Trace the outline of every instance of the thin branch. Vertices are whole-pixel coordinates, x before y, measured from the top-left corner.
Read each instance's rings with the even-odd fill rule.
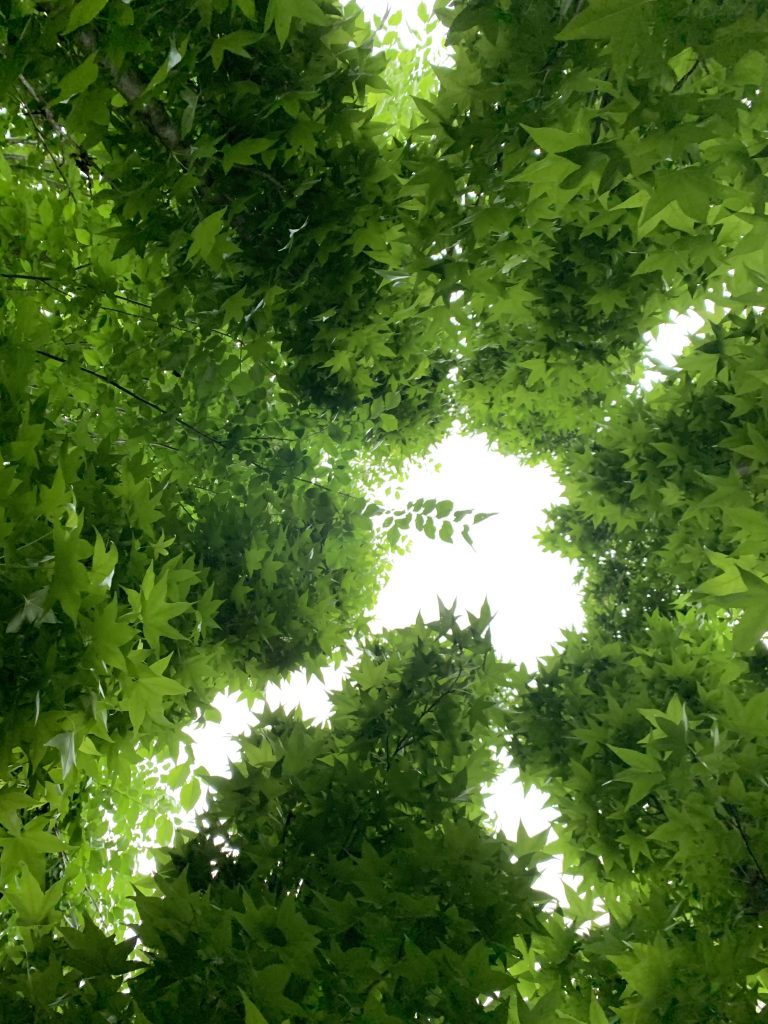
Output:
[[[47,533],[14,549],[14,553],[17,553],[37,544],[49,538],[51,533]],[[5,569],[14,569],[19,567],[21,563],[8,563],[4,561],[0,561],[0,568]]]
[[[675,84],[671,91],[674,93],[680,90],[690,78],[701,64],[700,58],[697,58],[692,65],[681,77]]]
[[[17,171],[23,171],[34,174],[37,180],[45,183],[54,188],[61,189],[65,187],[61,181],[55,178],[40,173],[40,167],[35,166],[31,166],[28,162],[29,157],[25,155],[12,153],[1,153],[3,159],[12,164]],[[44,162],[43,167],[48,166]]]
[[[458,684],[464,669],[459,669],[457,675],[452,684],[447,687],[429,704],[424,709],[418,717],[416,722],[417,727],[427,715],[432,712],[441,701],[459,690]],[[401,752],[416,739],[414,733],[403,737],[397,744],[393,756],[397,756]]]
[[[151,304],[141,301],[129,296],[120,294],[116,292],[114,295],[122,300],[147,309],[151,311]]]
[[[763,883],[768,887],[768,880],[762,866],[756,856],[753,850],[736,808],[733,804],[728,803],[724,803],[723,806],[731,821],[736,828],[753,863]]]
[[[34,88],[24,75],[19,75],[19,81],[23,87],[30,95],[38,106],[40,110],[44,115],[46,119],[55,130],[62,135],[66,134],[65,130],[62,125],[58,122],[51,111],[42,101]]]
[[[177,330],[183,330],[188,329],[182,324],[170,322],[166,325],[159,321],[156,314],[152,313],[150,304],[116,293],[115,297],[123,301],[130,302],[151,311],[144,314],[131,312],[117,307],[101,304],[96,308],[100,311],[112,312],[138,320],[150,319],[156,327],[161,328],[170,327]],[[63,289],[53,283],[55,279],[51,277],[28,275],[0,274],[0,277],[18,278],[36,281],[46,285],[69,299],[70,295]],[[241,341],[238,337],[228,332],[212,327],[205,327],[197,318],[188,318],[189,322],[209,332],[236,342]],[[89,265],[87,263],[73,268],[74,272]]]
[[[46,539],[50,535],[47,533],[14,549],[17,552],[21,551],[38,543]]]
[[[168,411],[162,407],[105,375],[86,367],[78,366],[78,370],[96,378],[137,401],[163,415],[168,415]],[[176,422],[190,432],[218,447],[224,447],[224,442],[177,416],[173,418]],[[67,364],[65,359],[41,349],[36,349],[37,354],[62,364]]]
[[[27,280],[36,281],[44,283],[49,283],[54,279],[51,277],[20,273],[0,273],[0,278],[3,278],[17,280]]]
[[[54,166],[62,181],[66,189],[76,204],[77,200],[60,164],[58,163],[43,134],[37,123],[34,112],[24,100],[19,97],[19,102],[22,108],[30,118],[30,122],[40,142]],[[20,79],[25,86],[31,90],[31,87],[21,75]],[[49,112],[43,107],[43,112],[52,117]],[[34,89],[31,94],[35,96]]]
[[[134,313],[115,307],[104,305],[97,307],[101,310],[114,312],[124,316],[128,316],[134,319],[151,319],[159,327],[165,326],[155,319],[156,314],[151,312],[146,314]],[[239,341],[240,339],[229,333],[212,327],[210,328],[203,328],[214,334],[228,338],[233,341]],[[115,297],[122,300],[138,305],[151,310],[151,306],[147,304],[123,295],[116,293]],[[189,322],[194,324],[199,327],[204,327],[197,318],[189,318]],[[171,323],[168,325],[180,330],[185,328],[181,325]]]
[[[74,297],[73,293],[69,292],[65,289],[53,283],[53,280],[42,283],[48,288],[63,296],[69,302]]]
[[[285,190],[284,186],[280,183],[278,179],[269,172],[255,165],[250,167],[249,168],[249,174],[254,172],[267,180],[275,186],[281,194],[284,194]]]
[[[278,861],[274,874],[270,880],[270,884],[274,886],[274,905],[277,906],[280,898],[281,884],[284,866],[286,861],[285,846],[290,826],[294,819],[295,815],[294,809],[292,807],[286,816],[281,833],[279,841],[279,846],[282,851],[282,861]]]

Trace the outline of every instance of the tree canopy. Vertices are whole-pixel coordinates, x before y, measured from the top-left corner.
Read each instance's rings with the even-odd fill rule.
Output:
[[[0,1022],[288,1024],[429,1022],[671,1024],[753,1021],[768,1001],[768,840],[762,827],[768,813],[768,469],[765,180],[768,163],[768,2],[750,0],[439,0],[432,15],[447,27],[451,62],[434,68],[367,24],[357,5],[328,0],[5,0],[0,6],[0,302],[0,663]],[[442,606],[438,620],[375,636],[368,620],[389,561],[412,525],[440,543],[467,540],[481,515],[429,494],[400,508],[373,501],[371,484],[395,478],[457,424],[524,460],[550,464],[566,491],[540,539],[581,565],[587,622],[531,673],[494,656],[487,604],[464,622]],[[336,695],[330,727],[267,711],[241,743],[231,778],[210,780],[192,763],[187,725],[217,716],[212,699],[230,687],[255,700],[270,679],[339,662],[354,648],[359,660]],[[555,837],[495,834],[482,804],[504,750],[559,811]],[[691,309],[704,319],[677,365],[649,390],[640,386],[648,331]],[[535,887],[542,862],[558,853],[574,881],[562,906]],[[194,830],[181,827],[206,782],[212,795]],[[154,850],[156,871],[142,875],[139,854]]]

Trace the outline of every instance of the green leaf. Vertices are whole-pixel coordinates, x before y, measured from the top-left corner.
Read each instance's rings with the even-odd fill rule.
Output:
[[[181,138],[185,138],[191,130],[195,122],[195,118],[199,96],[198,92],[188,89],[184,89],[181,93],[185,106],[180,119]]]
[[[593,993],[590,1005],[589,1014],[589,1024],[610,1024],[602,1008]]]
[[[57,600],[66,614],[75,622],[78,617],[83,597],[90,589],[89,574],[82,563],[92,555],[92,547],[80,537],[80,522],[76,527],[69,529],[57,523],[53,527],[54,550],[54,572],[50,590],[50,599],[52,603]]]
[[[589,135],[583,132],[574,133],[557,127],[534,127],[523,124],[521,125],[539,147],[549,153],[562,153],[583,146],[589,142]]]
[[[79,0],[72,9],[65,29],[65,33],[69,33],[91,22],[103,9],[107,4],[109,0]]]
[[[176,628],[170,625],[170,620],[190,610],[191,604],[185,601],[175,602],[167,600],[169,574],[166,568],[157,579],[151,564],[145,573],[139,597],[139,607],[144,634],[150,646],[157,649],[160,645],[160,637],[164,636],[173,639],[179,639],[183,636]]]
[[[768,583],[753,573],[744,571],[742,575],[747,587],[746,595],[737,598],[737,606],[744,610],[739,622],[734,631],[734,645],[737,650],[745,652],[750,651],[768,631]]]
[[[59,750],[61,763],[62,777],[66,778],[72,769],[76,767],[77,759],[77,752],[75,742],[75,733],[70,731],[57,734],[45,743],[45,746],[53,747]]]
[[[273,25],[281,47],[286,43],[291,31],[291,25],[294,19],[298,19],[310,24],[323,26],[329,24],[329,18],[314,0],[269,0],[265,18],[265,30]]]
[[[9,832],[18,822],[18,811],[31,808],[34,804],[33,800],[24,792],[20,789],[8,786],[0,790],[0,822]]]
[[[253,164],[255,156],[266,151],[274,145],[274,141],[266,138],[246,139],[234,145],[225,147],[222,152],[222,162],[225,173],[229,172],[234,165],[247,166]]]
[[[160,84],[167,79],[169,73],[183,60],[188,44],[188,38],[184,39],[179,50],[176,45],[175,39],[172,37],[170,42],[168,54],[159,69],[151,79],[144,91],[145,94],[150,93],[154,87]]]
[[[93,550],[91,572],[91,576],[97,588],[109,591],[111,587],[118,558],[117,547],[111,543],[108,550],[105,546],[102,538],[97,530]]]
[[[493,616],[487,597],[483,602],[479,614],[476,616],[468,612],[468,618],[471,625],[481,634],[490,626]]]
[[[172,769],[164,779],[165,784],[172,789],[177,789],[189,781],[190,774],[193,769],[187,762],[183,762]]]
[[[201,795],[201,785],[199,779],[198,780],[195,776],[181,786],[179,799],[184,810],[191,811],[196,807]]]
[[[20,831],[16,832],[17,825],[14,821],[11,826],[12,835],[0,837],[0,842],[4,847],[2,859],[3,869],[7,876],[10,871],[21,865],[29,866],[35,877],[42,881],[45,876],[45,856],[61,854],[67,848],[60,838],[45,830],[47,823],[44,817],[37,816]]]
[[[18,915],[19,924],[23,926],[31,926],[43,924],[48,920],[62,895],[64,880],[62,879],[46,890],[43,890],[27,867],[23,865],[19,877],[6,889],[5,897]]]
[[[748,591],[743,579],[742,574],[735,562],[730,568],[720,574],[706,581],[697,588],[696,594],[721,598],[735,597]],[[735,600],[733,604],[737,605],[739,601]]]
[[[97,665],[123,670],[126,666],[125,655],[122,648],[131,643],[137,633],[126,621],[117,621],[121,610],[116,596],[109,604],[103,605],[86,627],[91,639],[91,650]]]
[[[618,781],[628,782],[631,784],[625,807],[627,809],[641,800],[666,780],[663,773],[658,771],[654,772],[639,771],[630,769],[617,776]]]
[[[622,760],[632,768],[638,771],[645,772],[657,772],[659,768],[659,760],[650,754],[629,748],[617,747],[609,744],[609,748]]]
[[[655,218],[661,218],[671,223],[666,210],[675,202],[681,212],[695,221],[706,222],[709,206],[710,183],[702,172],[695,168],[684,168],[670,171],[664,171],[656,173],[654,186],[641,215],[640,222],[647,229],[647,223]]]
[[[99,70],[95,53],[89,56],[77,67],[64,76],[58,83],[59,94],[53,102],[57,104],[67,101],[76,95],[84,91],[98,79]]]
[[[244,1024],[270,1024],[261,1012],[241,988],[240,991],[244,1006],[245,1013],[244,1020]]]
[[[625,36],[631,32],[638,20],[646,16],[647,8],[656,0],[590,0],[586,8],[577,14],[555,38],[564,41],[573,40],[610,39],[617,36]]]
[[[245,58],[250,57],[247,47],[252,45],[260,39],[259,34],[251,30],[241,29],[215,39],[210,48],[209,53],[215,70],[219,70],[225,53],[229,51]]]
[[[24,624],[27,623],[39,626],[45,623],[56,623],[57,619],[50,607],[50,587],[45,587],[23,598],[23,606],[11,619],[7,624],[5,632],[9,634],[18,633]]]
[[[124,974],[134,969],[140,962],[127,959],[136,944],[136,938],[130,938],[118,943],[112,937],[104,934],[85,913],[82,930],[64,926],[60,930],[68,948],[62,953],[65,962],[77,968],[83,975],[90,977],[111,976]]]
[[[209,215],[192,230],[192,240],[187,253],[187,259],[193,259],[199,255],[206,261],[210,255],[217,238],[222,229],[225,217],[228,211],[228,207],[224,207]]]
[[[247,19],[254,21],[256,20],[256,15],[255,0],[234,0],[235,4]]]
[[[182,683],[163,674],[170,661],[171,655],[149,665],[145,665],[139,659],[146,651],[132,652],[129,660],[131,665],[137,672],[136,679],[123,683],[123,692],[120,704],[128,713],[134,729],[139,731],[148,715],[152,721],[162,724],[165,720],[163,714],[163,706],[167,697],[184,696],[188,691],[188,687]]]

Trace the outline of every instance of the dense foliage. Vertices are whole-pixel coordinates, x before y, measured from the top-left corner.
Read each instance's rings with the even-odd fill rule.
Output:
[[[327,0],[5,0],[0,6],[0,301],[0,607],[3,686],[0,696],[0,1022],[308,1022],[644,1023],[754,1020],[767,998],[768,655],[768,425],[763,394],[768,374],[765,328],[768,2],[757,0],[453,0],[436,4],[453,53],[450,65],[428,69],[417,51],[398,53],[391,25],[382,50],[356,5]],[[366,624],[389,559],[410,524],[443,542],[470,533],[473,515],[432,497],[391,509],[370,500],[371,484],[395,477],[458,422],[525,460],[547,462],[562,480],[568,503],[552,510],[542,542],[583,566],[587,626],[530,674],[493,657],[487,606],[464,627],[447,608],[436,622],[374,637]],[[178,827],[202,792],[184,727],[216,714],[212,698],[229,687],[256,699],[268,680],[339,661],[353,647],[361,652],[324,728],[281,713],[262,715],[229,779],[217,779],[195,832]],[[482,806],[502,748],[558,808],[557,838],[494,835]],[[692,307],[705,319],[677,366],[649,391],[639,386],[646,332]],[[575,879],[567,905],[553,906],[535,886],[541,862],[556,852]],[[142,877],[137,855],[156,846],[157,872]]]

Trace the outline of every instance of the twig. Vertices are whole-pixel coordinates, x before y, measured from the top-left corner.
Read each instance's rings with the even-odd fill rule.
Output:
[[[271,182],[278,190],[281,194],[285,192],[285,188],[279,181],[277,178],[267,171],[257,166],[253,166],[249,168],[249,174],[254,172]]]
[[[39,172],[40,168],[28,165],[28,156],[20,154],[10,153],[2,153],[3,159],[12,164],[17,171],[25,171],[29,173],[33,173],[38,181],[46,182],[49,186],[59,189],[65,187],[60,180],[46,175],[41,175]],[[48,166],[45,163],[41,166]]]
[[[748,837],[744,829],[736,807],[732,804],[723,802],[723,806],[731,821],[736,828],[753,863],[763,883],[768,887],[768,879],[752,848]]]
[[[143,314],[130,312],[121,308],[100,304],[96,307],[99,311],[112,312],[139,320],[149,319],[157,328],[171,327],[178,330],[184,330],[185,326],[181,324],[170,322],[166,325],[156,319],[157,315],[151,312],[151,305],[116,293],[115,298],[147,308],[150,312]],[[53,277],[26,275],[0,274],[0,277],[16,277],[36,281],[46,285],[69,299],[70,295],[64,290],[55,284]],[[205,327],[197,318],[189,318],[189,322],[202,329],[236,342],[240,340],[237,336],[213,327]],[[72,269],[75,271],[82,269],[89,264],[83,264]]]
[[[427,715],[446,697],[451,695],[459,691],[458,683],[462,675],[463,669],[459,669],[455,680],[445,689],[429,704],[424,709],[418,717],[416,722],[417,727]],[[397,744],[393,756],[396,756],[404,750],[410,743],[414,742],[416,738],[414,734],[404,736]]]
[[[32,126],[40,142],[54,166],[71,198],[77,204],[77,200],[60,164],[57,161],[36,121],[34,113],[27,103],[19,97],[19,102],[22,108],[28,115]],[[22,76],[19,78],[28,89],[32,89]],[[43,108],[44,112],[52,117],[52,115]],[[35,96],[34,89],[31,94]]]
[[[26,280],[30,280],[45,283],[49,283],[54,279],[50,277],[20,273],[0,273],[0,278]]]
[[[78,370],[94,377],[123,393],[131,397],[142,404],[153,409],[163,415],[168,415],[168,411],[157,404],[103,374],[83,366],[77,366]],[[219,447],[225,447],[224,442],[177,416],[173,419],[187,430],[205,440]],[[66,359],[40,349],[36,349],[37,354],[65,365]]]
[[[286,816],[281,833],[279,841],[279,845],[282,851],[282,862],[278,862],[282,866],[276,868],[270,883],[274,886],[274,903],[277,907],[279,900],[283,872],[281,868],[285,866],[286,856],[284,848],[290,826],[295,816],[294,810],[292,807]]]
[[[115,312],[121,315],[130,317],[134,319],[151,319],[159,327],[165,326],[155,319],[156,314],[151,312],[151,307],[147,304],[123,295],[116,293],[115,297],[122,300],[141,306],[150,310],[150,312],[146,314],[133,313],[116,307],[101,305],[97,308],[101,310]],[[224,331],[212,327],[210,328],[203,328],[214,334],[228,338],[233,341],[240,341],[236,336]],[[199,327],[204,327],[199,320],[194,318],[189,318],[189,322],[194,324]],[[171,324],[170,326],[183,330],[184,326]]]
[[[674,93],[680,90],[701,64],[701,60],[697,58],[692,65],[681,77],[675,84],[671,91]]]
[[[51,111],[41,100],[34,88],[24,75],[19,75],[19,81],[34,100],[44,115],[46,119],[57,132],[61,135],[65,134],[63,127],[56,119]]]
[[[17,553],[37,544],[47,539],[51,535],[47,533],[14,549],[14,553]],[[22,563],[8,563],[3,560],[0,564],[0,568],[7,569],[13,569],[18,567]]]

